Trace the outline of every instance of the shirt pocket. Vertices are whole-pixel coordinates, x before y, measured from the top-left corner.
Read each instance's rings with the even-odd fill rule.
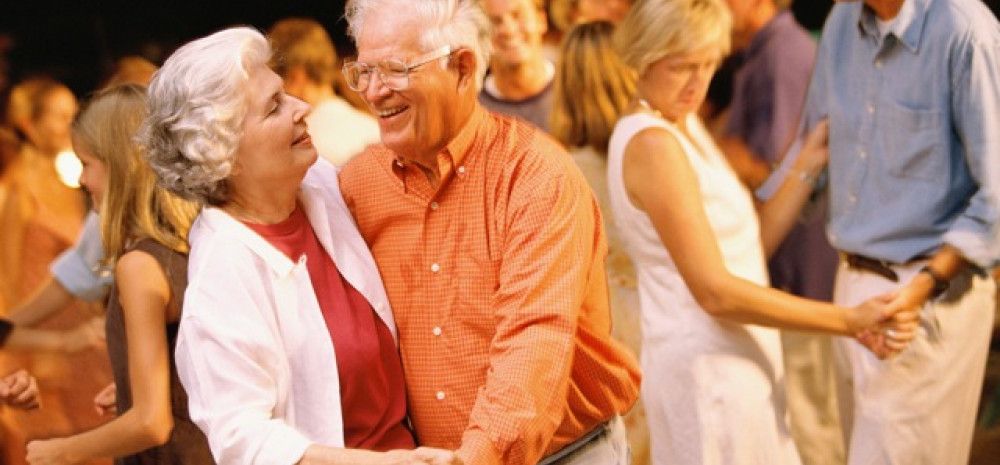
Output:
[[[884,142],[885,155],[882,159],[889,173],[897,178],[931,181],[939,180],[946,175],[947,161],[942,152],[945,141],[940,133],[943,117],[942,112],[935,110],[915,109],[893,102],[885,102],[883,106],[882,129],[881,133]]]

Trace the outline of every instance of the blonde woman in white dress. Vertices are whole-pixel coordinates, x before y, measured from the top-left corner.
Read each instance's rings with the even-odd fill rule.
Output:
[[[788,430],[784,404],[781,346],[777,328],[862,336],[863,341],[883,356],[902,350],[914,334],[916,313],[889,313],[886,295],[852,309],[804,299],[767,287],[766,256],[779,244],[814,187],[812,181],[826,164],[825,124],[808,136],[796,164],[772,199],[757,208],[696,115],[718,63],[728,51],[731,19],[723,0],[639,0],[616,32],[616,46],[623,61],[638,73],[637,96],[615,127],[608,149],[608,187],[614,218],[637,271],[643,330],[643,400],[647,410],[654,463],[677,465],[751,464],[758,465],[795,465],[801,462]]]

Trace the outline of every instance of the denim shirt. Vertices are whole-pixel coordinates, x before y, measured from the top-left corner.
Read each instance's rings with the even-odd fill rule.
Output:
[[[822,118],[830,117],[830,222],[827,232],[832,244],[841,250],[899,263],[932,253],[945,242],[957,248],[965,258],[984,268],[1000,262],[1000,25],[980,0],[905,0],[903,7],[884,35],[879,30],[874,13],[861,2],[839,3],[833,9],[824,28],[804,114],[803,128],[810,128]]]

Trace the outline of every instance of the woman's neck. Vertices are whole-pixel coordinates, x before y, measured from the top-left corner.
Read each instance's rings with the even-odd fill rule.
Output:
[[[222,208],[226,212],[238,220],[244,222],[256,224],[274,224],[279,223],[289,218],[296,208],[297,192],[287,194],[276,194],[272,192],[240,192],[233,194],[231,198]]]

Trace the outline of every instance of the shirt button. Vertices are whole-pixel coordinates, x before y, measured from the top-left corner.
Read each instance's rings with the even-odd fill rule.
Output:
[[[432,329],[432,332],[434,336],[440,336],[442,333],[442,329],[438,326],[437,326]]]
[[[855,204],[857,201],[857,197],[854,195],[850,195],[848,199],[851,204]]]
[[[445,399],[445,395],[444,391],[437,391],[435,395],[436,399],[440,401]]]
[[[436,202],[431,202],[430,205],[431,210],[436,210],[439,208],[439,204]]]
[[[875,64],[876,68],[880,69],[883,67],[883,63],[881,59],[879,59],[875,61]]]
[[[457,169],[458,174],[464,174],[466,170],[464,166],[463,164],[463,166],[459,166]]]
[[[861,149],[860,151],[859,149],[858,155],[861,159],[865,159],[867,157],[867,153],[865,150]]]
[[[873,114],[875,110],[875,109],[874,105],[869,103],[866,108],[868,113],[871,114]]]
[[[440,265],[437,263],[433,263],[430,268],[430,270],[434,273],[438,273],[440,270]]]

